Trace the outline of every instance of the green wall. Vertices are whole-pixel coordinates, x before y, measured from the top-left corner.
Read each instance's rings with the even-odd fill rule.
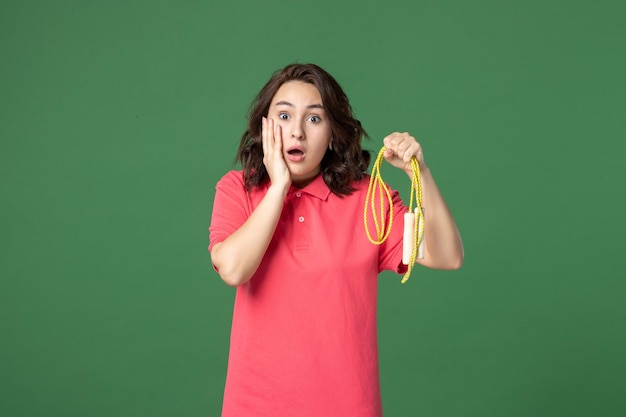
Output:
[[[377,152],[383,137],[393,131],[410,131],[423,143],[426,158],[458,222],[467,251],[464,268],[450,273],[417,268],[406,285],[390,273],[381,275],[379,314],[383,401],[387,416],[626,416],[626,290],[624,196],[626,30],[623,1],[319,1],[315,2],[115,1],[0,1],[0,415],[9,417],[58,416],[216,416],[220,411],[234,292],[212,271],[206,245],[215,182],[230,168],[250,100],[274,70],[294,61],[318,63],[330,71],[347,90],[356,112],[373,139],[366,147]],[[409,181],[387,166],[382,175],[407,197]]]

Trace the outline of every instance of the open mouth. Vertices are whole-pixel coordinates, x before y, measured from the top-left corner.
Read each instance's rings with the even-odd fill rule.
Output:
[[[291,161],[294,162],[300,162],[304,160],[304,158],[305,154],[303,150],[297,147],[293,147],[295,148],[288,149],[287,152],[286,158]]]

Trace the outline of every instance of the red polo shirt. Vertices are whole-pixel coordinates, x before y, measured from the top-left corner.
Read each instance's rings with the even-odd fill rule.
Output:
[[[376,317],[377,305],[377,276],[383,269],[404,273],[406,268],[402,263],[402,218],[406,210],[397,193],[393,192],[394,208],[393,231],[383,245],[374,245],[367,238],[363,224],[363,211],[369,177],[354,184],[356,191],[348,196],[340,197],[332,193],[319,175],[312,183],[301,190],[292,186],[287,195],[278,225],[262,262],[249,282],[237,288],[232,325],[230,349],[222,416],[321,417],[336,416],[381,417],[382,413],[379,382]],[[225,239],[243,224],[266,194],[267,185],[245,193],[242,171],[230,171],[217,183],[211,224],[209,248]]]

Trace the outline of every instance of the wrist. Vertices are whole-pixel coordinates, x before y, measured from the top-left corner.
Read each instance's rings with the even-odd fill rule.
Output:
[[[267,194],[271,194],[285,198],[290,187],[290,184],[280,184],[272,183],[268,189]]]

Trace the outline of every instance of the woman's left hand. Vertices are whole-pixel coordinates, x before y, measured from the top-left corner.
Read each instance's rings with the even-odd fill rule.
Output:
[[[412,157],[415,157],[419,163],[421,169],[426,169],[426,166],[424,162],[422,148],[420,144],[408,132],[402,133],[395,132],[384,138],[383,142],[386,148],[387,148],[384,154],[384,158],[393,166],[404,170],[410,176],[412,172],[410,161]]]
[[[421,145],[408,133],[402,133],[394,132],[383,139],[386,150],[383,157],[393,166],[404,170],[409,177],[413,177],[412,167],[410,162],[412,157],[416,158],[419,163],[421,184],[423,192],[422,207],[425,211],[425,227],[424,231],[425,247],[425,255],[423,259],[416,261],[425,266],[437,269],[457,269],[461,267],[464,257],[463,246],[458,229],[450,211],[439,190],[430,171],[424,162]]]

